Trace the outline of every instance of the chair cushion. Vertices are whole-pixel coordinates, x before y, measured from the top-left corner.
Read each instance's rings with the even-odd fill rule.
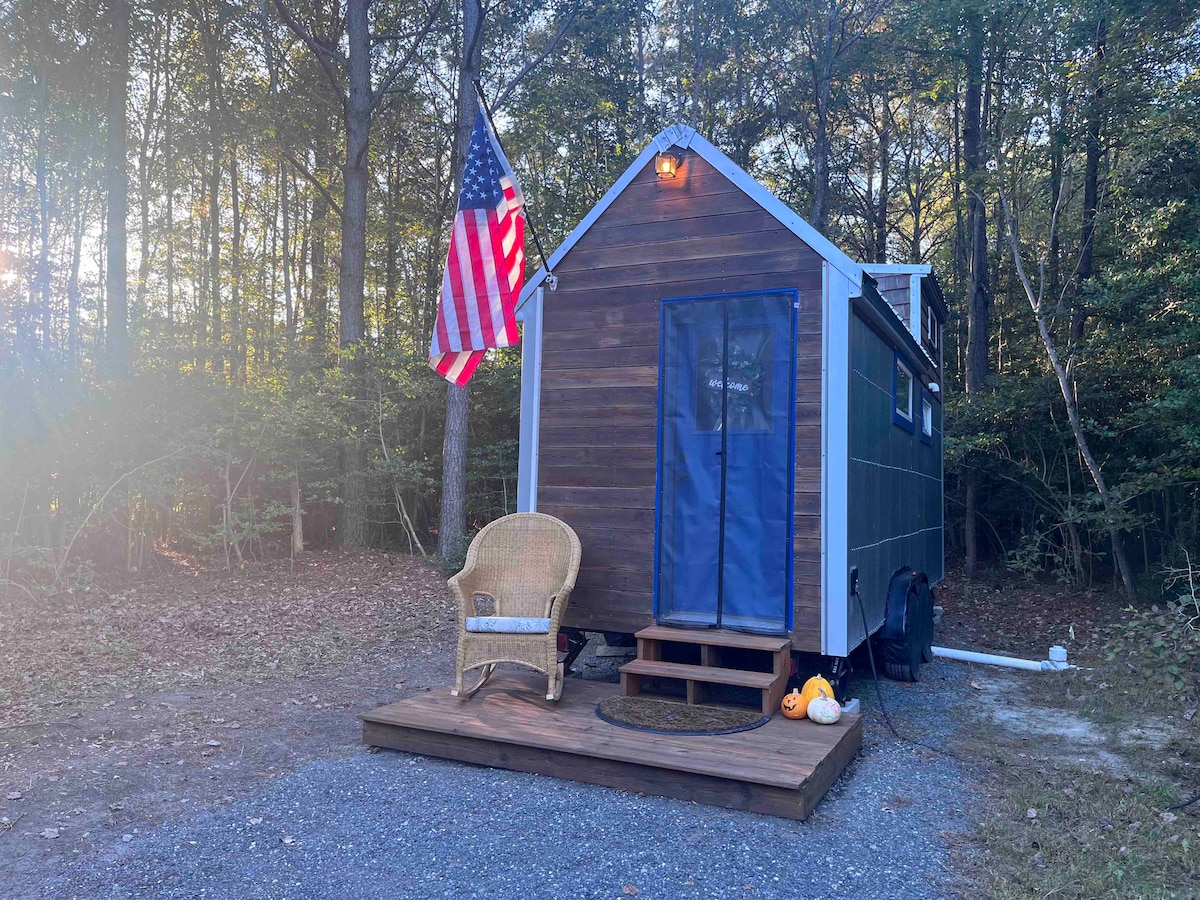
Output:
[[[551,620],[548,618],[530,617],[475,616],[466,618],[466,631],[472,633],[542,634],[548,634],[550,630]]]

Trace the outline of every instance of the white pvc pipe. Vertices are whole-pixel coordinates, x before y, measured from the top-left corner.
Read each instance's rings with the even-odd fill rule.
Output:
[[[1079,668],[1066,662],[1066,651],[1060,647],[1051,648],[1049,659],[1037,661],[978,652],[933,646],[932,651],[934,656],[961,661],[1001,666],[1033,671],[1058,671]]]

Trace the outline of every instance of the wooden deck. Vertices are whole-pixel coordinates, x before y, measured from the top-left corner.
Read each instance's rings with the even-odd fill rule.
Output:
[[[847,715],[833,727],[775,717],[766,725],[748,732],[711,736],[672,736],[640,732],[611,725],[594,715],[597,702],[618,692],[618,685],[569,679],[559,703],[545,701],[545,677],[518,672],[496,674],[486,687],[469,700],[458,700],[444,687],[384,706],[362,716],[364,741],[370,745],[501,768],[534,773],[796,819],[805,819],[860,749],[862,726],[859,716]]]

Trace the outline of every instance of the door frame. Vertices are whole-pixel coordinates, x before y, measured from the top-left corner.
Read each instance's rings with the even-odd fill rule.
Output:
[[[785,631],[789,635],[794,627],[794,575],[795,557],[794,540],[795,518],[795,467],[797,364],[797,337],[800,306],[800,292],[798,288],[774,288],[761,290],[717,293],[664,298],[659,302],[658,375],[656,397],[655,495],[653,579],[653,596],[652,613],[657,624],[660,610],[660,570],[663,474],[663,421],[665,342],[665,318],[668,304],[708,300],[729,300],[739,298],[784,295],[790,296],[790,371],[788,397],[788,470]],[[720,623],[721,604],[718,600],[718,628]]]

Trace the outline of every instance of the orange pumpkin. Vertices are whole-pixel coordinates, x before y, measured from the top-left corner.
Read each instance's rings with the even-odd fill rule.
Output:
[[[806,711],[809,703],[813,700],[823,695],[831,699],[836,699],[832,686],[823,676],[817,675],[808,679],[801,690],[802,705]]]
[[[807,713],[807,702],[804,701],[799,690],[795,689],[784,696],[781,705],[781,710],[784,717],[791,719],[801,719],[806,717]]]

